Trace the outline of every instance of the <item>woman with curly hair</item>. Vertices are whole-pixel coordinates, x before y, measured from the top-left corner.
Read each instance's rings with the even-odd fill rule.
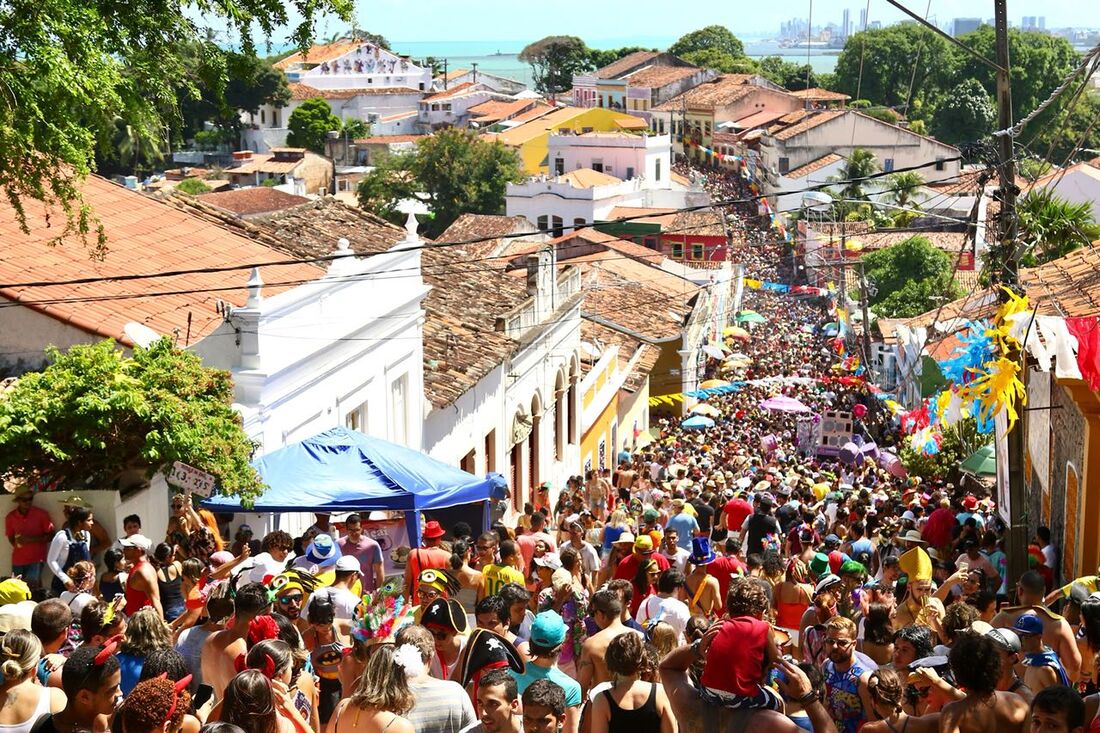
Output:
[[[146,657],[158,650],[172,648],[171,635],[167,626],[154,607],[145,607],[136,612],[129,619],[124,638],[117,656],[121,670],[121,692],[127,696],[139,680]]]
[[[1001,657],[991,637],[971,632],[962,632],[957,638],[949,654],[949,662],[957,685],[967,693],[963,699],[949,702],[942,707],[940,729],[965,733],[976,733],[980,731],[1022,731],[1030,718],[1029,704],[1017,694],[996,690],[1000,674]]]
[[[677,730],[669,702],[660,684],[642,681],[640,675],[645,662],[645,644],[637,634],[626,633],[612,639],[607,649],[605,659],[608,669],[612,676],[611,688],[599,693],[594,699],[591,717],[591,733],[607,733],[629,729],[637,731],[659,731],[667,733]]]
[[[191,706],[191,696],[186,688],[191,678],[189,676],[177,682],[161,677],[141,681],[127,694],[116,716],[119,724],[116,729],[124,733],[178,733],[182,730],[185,717]]]
[[[414,699],[410,690],[406,670],[399,661],[396,647],[391,644],[381,644],[375,646],[371,652],[357,686],[349,698],[342,700],[335,710],[327,733],[414,733],[413,725],[404,716],[412,709]]]

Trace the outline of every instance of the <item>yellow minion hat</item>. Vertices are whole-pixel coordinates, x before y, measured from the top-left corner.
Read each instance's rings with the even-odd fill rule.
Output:
[[[932,565],[930,556],[923,548],[915,547],[900,556],[898,560],[900,569],[907,575],[910,583],[916,580],[923,581],[932,579]]]

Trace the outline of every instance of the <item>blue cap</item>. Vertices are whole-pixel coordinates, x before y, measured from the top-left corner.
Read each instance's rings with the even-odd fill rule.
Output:
[[[1042,620],[1037,616],[1028,614],[1020,617],[1016,621],[1013,628],[1018,635],[1041,635],[1044,629]]]
[[[547,610],[536,615],[531,626],[529,640],[531,644],[543,649],[552,649],[563,643],[566,636],[566,627],[562,618],[559,614],[551,610]]]

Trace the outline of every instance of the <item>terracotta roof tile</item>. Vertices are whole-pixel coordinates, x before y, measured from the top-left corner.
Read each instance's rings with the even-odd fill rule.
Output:
[[[658,265],[666,258],[661,252],[622,238],[589,227],[585,227],[556,238],[543,242],[531,242],[515,240],[504,248],[502,255],[507,256],[511,268],[522,266],[524,257],[550,245],[556,248],[558,261],[564,262],[596,253],[610,251],[643,262]]]
[[[473,82],[465,82],[424,97],[419,101],[424,102],[436,101],[448,98],[476,90],[472,89],[475,85]]]
[[[625,76],[629,86],[640,88],[644,87],[653,88],[659,88],[691,76],[699,72],[699,68],[691,66],[679,67],[654,65],[642,69]]]
[[[657,52],[649,51],[639,51],[630,54],[607,65],[594,72],[594,76],[599,79],[615,79],[625,74],[647,62],[651,61],[661,55]]]
[[[950,254],[953,262],[960,251],[973,251],[973,245],[967,232],[959,231],[954,232],[921,230],[907,230],[901,229],[895,230],[886,229],[866,233],[859,238],[866,252],[884,249],[893,246],[914,237],[920,237],[926,240],[935,248]]]
[[[589,189],[597,186],[610,185],[623,182],[622,180],[612,175],[596,171],[590,168],[581,168],[561,175],[557,177],[558,181],[568,183],[571,187],[579,189]]]
[[[28,236],[20,231],[13,211],[7,203],[0,204],[0,237],[5,243],[5,257],[0,263],[0,281],[17,282],[37,280],[54,281],[91,276],[105,277],[182,269],[211,268],[284,259],[268,246],[239,235],[211,220],[181,210],[93,175],[81,185],[83,197],[104,226],[108,239],[108,250],[103,260],[95,260],[76,237],[67,237],[59,246],[48,246],[58,229],[48,225],[43,207],[27,201]],[[105,281],[76,285],[0,289],[0,295],[92,334],[111,337],[130,345],[122,327],[129,321],[138,321],[162,334],[178,333],[189,344],[211,333],[223,320],[214,308],[218,299],[242,306],[246,298],[247,271],[228,271],[173,276],[143,281]],[[317,279],[325,270],[311,264],[261,268],[268,296],[289,288],[276,283]],[[75,297],[98,299],[84,302],[66,302]],[[207,291],[158,295],[190,290]]]
[[[534,106],[536,100],[524,99],[510,101],[499,101],[491,100],[472,107],[468,111],[472,119],[480,124],[489,124],[510,118]]]
[[[360,93],[358,89],[333,89],[321,90],[303,83],[289,83],[288,86],[291,92],[291,100],[302,101],[315,98],[330,99],[350,99],[356,96]]]
[[[507,235],[529,233],[535,238],[542,238],[542,234],[538,233],[533,225],[523,216],[508,216],[473,214],[462,214],[435,240],[440,243],[451,243],[477,239],[482,239],[486,241],[463,245],[459,248],[464,251],[470,258],[481,259],[495,255],[513,239],[500,239]]]
[[[675,217],[676,209],[668,208],[635,207],[623,206],[615,206],[608,214],[607,220],[613,220],[634,217],[642,217],[631,220],[640,223],[658,224],[663,227],[670,226]]]
[[[387,135],[383,136],[374,136],[367,138],[354,139],[355,145],[390,144],[416,142],[425,139],[425,135]]]
[[[845,159],[841,156],[834,153],[830,153],[822,157],[793,170],[785,174],[785,178],[795,179],[802,178],[808,175]]]
[[[1039,314],[1079,317],[1100,315],[1100,242],[1095,242],[1090,245],[1074,251],[1063,257],[1036,267],[1022,270],[1020,278],[1033,305],[1039,304]]]
[[[295,64],[301,62],[318,64],[338,58],[360,46],[362,42],[349,39],[340,39],[332,43],[314,45],[305,51],[296,52],[274,63],[274,67],[285,71]]]
[[[787,127],[774,126],[768,132],[780,140],[787,140],[811,129],[831,121],[848,113],[848,110],[823,110],[806,114],[793,124]]]
[[[291,194],[266,186],[257,186],[221,192],[203,194],[198,197],[204,202],[240,215],[249,215],[276,211],[309,202],[308,198]]]
[[[582,315],[611,328],[625,329],[632,335],[650,341],[657,341],[674,338],[680,334],[682,326],[692,309],[692,301],[700,289],[697,285],[655,267],[623,259],[607,252],[580,260],[584,298]]]
[[[675,217],[666,233],[678,235],[715,236],[725,236],[726,229],[720,213],[712,209],[680,212]]]
[[[983,170],[965,170],[960,172],[959,177],[943,181],[928,182],[922,185],[926,188],[931,189],[945,196],[976,195],[982,192],[980,186],[980,176],[986,172]]]
[[[793,91],[789,93],[798,98],[811,101],[844,101],[852,99],[849,95],[820,88],[811,88],[809,89]]]
[[[743,74],[727,74],[705,82],[655,107],[656,111],[676,111],[684,108],[693,109],[712,109],[731,104],[761,89],[749,83],[753,75]]]

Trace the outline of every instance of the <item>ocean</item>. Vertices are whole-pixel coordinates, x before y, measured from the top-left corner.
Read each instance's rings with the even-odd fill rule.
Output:
[[[521,81],[530,86],[532,82],[530,66],[521,62],[516,58],[526,43],[519,41],[397,41],[391,42],[395,52],[408,55],[419,61],[430,56],[447,60],[449,69],[470,69],[475,62],[478,70]],[[833,72],[839,51],[812,49],[808,57],[805,49],[782,48],[774,41],[744,39],[746,55],[756,58],[777,54],[788,61],[801,64],[809,62],[815,72]],[[654,37],[650,38],[616,39],[589,42],[591,48],[606,49],[628,46],[638,46],[665,49],[677,39]]]

